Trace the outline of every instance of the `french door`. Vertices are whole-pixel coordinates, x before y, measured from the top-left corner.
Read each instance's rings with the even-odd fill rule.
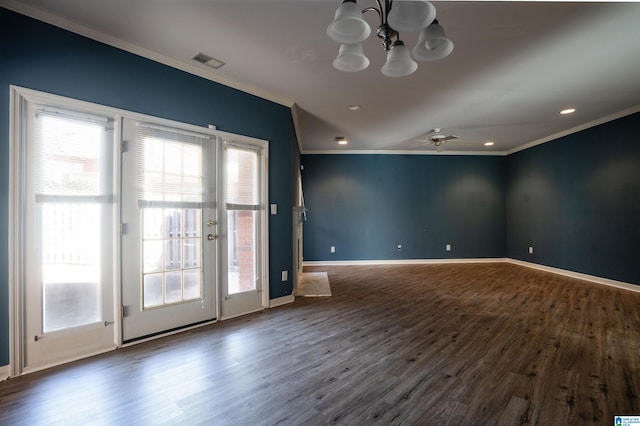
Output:
[[[223,142],[222,156],[224,191],[221,204],[223,211],[221,218],[221,241],[224,248],[221,257],[225,270],[222,275],[221,298],[221,316],[225,319],[262,309],[264,305],[263,294],[263,284],[265,280],[265,261],[262,248],[264,244],[266,227],[264,211],[265,210],[263,172],[265,166],[264,147],[227,140]]]
[[[24,123],[20,146],[23,157],[21,172],[16,179],[23,190],[19,207],[22,212],[22,237],[19,242],[22,252],[24,286],[21,291],[24,302],[23,342],[19,368],[23,371],[36,370],[65,361],[114,348],[116,344],[114,325],[114,215],[115,211],[113,162],[115,147],[113,118],[70,110],[51,105],[23,101],[20,113]]]
[[[216,208],[216,137],[182,129],[125,119],[123,125],[122,184],[122,272],[123,338],[125,342],[216,318],[216,262],[218,223]]]
[[[266,217],[268,142],[164,120],[12,86],[9,267],[11,327],[11,360],[12,376],[114,349],[120,344],[196,324],[228,318],[262,309],[268,301],[267,221]]]

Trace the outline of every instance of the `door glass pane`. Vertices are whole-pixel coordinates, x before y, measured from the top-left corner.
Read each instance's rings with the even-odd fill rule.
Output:
[[[145,274],[143,280],[144,302],[145,308],[163,305],[163,274]]]
[[[35,175],[36,193],[43,195],[68,195],[72,196],[93,195],[100,195],[106,192],[104,175],[108,176],[110,171],[104,170],[101,163],[103,140],[105,133],[104,125],[36,113],[36,126],[35,155],[36,159]]]
[[[179,270],[178,272],[174,272],[166,273],[165,276],[166,289],[165,302],[168,303],[174,303],[182,301],[182,274]]]
[[[248,205],[259,205],[258,157],[258,153],[253,150],[236,149],[230,147],[226,149],[225,170],[225,199],[226,203]]]
[[[201,298],[201,260],[202,240],[200,232],[201,209],[142,208],[143,231],[142,239],[143,267],[143,308],[157,307],[166,304],[172,304]]]
[[[138,126],[140,142],[138,149],[138,198],[142,211],[143,291],[143,308],[152,308],[202,298],[202,267],[201,263],[202,243],[201,233],[203,181],[202,168],[203,148],[200,140],[195,137],[146,126]]]
[[[42,220],[43,256],[42,263],[43,303],[43,331],[47,332],[84,325],[100,321],[101,316],[100,255],[100,206],[96,203],[42,203]]]
[[[97,123],[90,120],[65,117],[60,111],[53,113],[37,106],[35,115],[34,152],[34,185],[39,216],[41,244],[42,328],[44,333],[100,322],[102,314],[101,246],[103,242],[102,233],[106,227],[102,223],[105,200],[102,196],[110,193],[110,170],[105,170],[105,138],[110,131],[107,121]]]
[[[225,198],[227,213],[227,291],[229,295],[257,289],[257,258],[258,212],[260,208],[259,175],[259,155],[257,150],[228,145],[225,150]]]
[[[256,212],[251,210],[232,210],[227,212],[228,242],[228,293],[233,294],[257,289],[256,288],[256,257],[257,252],[256,235]]]

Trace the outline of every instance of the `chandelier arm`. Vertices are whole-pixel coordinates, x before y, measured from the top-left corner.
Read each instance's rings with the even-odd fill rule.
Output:
[[[384,15],[385,15],[384,22],[388,24],[388,16],[392,6],[393,1],[391,0],[385,0],[385,4]],[[379,4],[380,4],[380,0],[376,0]],[[383,7],[381,6],[380,6],[381,8]]]
[[[362,10],[362,12],[363,14],[369,11],[376,11],[380,17],[381,25],[385,22],[383,20],[383,16],[382,11],[374,7],[369,7]],[[380,4],[379,0],[377,0],[378,4]]]

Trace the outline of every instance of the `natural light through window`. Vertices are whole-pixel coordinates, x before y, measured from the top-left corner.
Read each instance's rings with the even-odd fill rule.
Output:
[[[142,223],[142,288],[144,309],[183,302],[202,298],[202,236],[201,232],[202,212],[202,148],[201,144],[156,137],[145,137],[142,149],[140,165],[139,199]]]
[[[101,317],[100,277],[101,273],[101,207],[108,185],[101,181],[103,146],[105,125],[41,113],[36,115],[35,174],[36,201],[40,211],[42,234],[43,331],[48,332],[74,327],[99,321]]]
[[[256,289],[257,269],[257,248],[259,196],[258,163],[258,153],[254,150],[240,149],[227,146],[225,154],[225,171],[226,177],[225,194],[227,214],[228,250],[227,256],[228,262],[228,291],[229,295]]]

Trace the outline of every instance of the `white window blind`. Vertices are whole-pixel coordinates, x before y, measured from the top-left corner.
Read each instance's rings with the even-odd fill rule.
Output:
[[[138,181],[137,183],[139,204],[148,206],[177,205],[197,207],[201,206],[203,195],[203,142],[208,136],[165,127],[140,123],[138,127]]]
[[[105,117],[96,117],[83,115],[50,107],[36,106],[35,111],[33,154],[36,166],[34,180],[36,196],[40,202],[54,197],[103,196],[111,193],[110,170],[104,170],[106,162],[104,157],[109,154],[104,142],[111,137],[113,130],[112,123]]]
[[[248,148],[227,144],[225,147],[225,200],[227,210],[258,210],[260,206],[259,151],[254,148]]]
[[[100,320],[102,307],[100,286],[103,278],[103,250],[108,250],[109,243],[103,239],[103,229],[109,226],[107,220],[109,205],[113,200],[112,158],[113,142],[113,119],[47,106],[30,104],[30,150],[31,154],[30,161],[33,179],[34,201],[37,208],[39,240],[34,243],[41,255],[40,259],[30,259],[33,268],[41,270],[38,284],[42,286],[39,291],[42,303],[42,331],[47,332],[89,324]]]

